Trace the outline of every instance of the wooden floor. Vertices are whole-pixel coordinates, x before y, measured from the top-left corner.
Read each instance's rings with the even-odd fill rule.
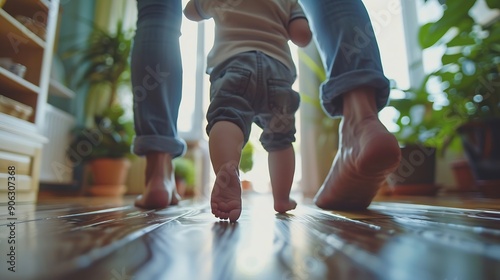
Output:
[[[1,206],[0,249],[0,279],[104,279],[108,280],[137,279],[330,279],[436,279],[444,280],[479,279],[500,279],[500,200],[486,200],[472,194],[465,197],[425,198],[406,197],[377,199],[367,211],[355,213],[322,211],[305,201],[287,215],[274,214],[269,195],[248,195],[244,196],[244,211],[239,221],[234,224],[219,221],[212,216],[206,201],[183,201],[181,205],[158,211],[144,211],[131,206],[131,198],[115,199],[83,198],[42,200],[36,205],[17,205],[15,215],[9,217],[6,206]],[[10,246],[15,246],[15,263],[9,263]],[[15,273],[7,270],[15,264]],[[15,245],[9,244],[9,240],[15,240]]]

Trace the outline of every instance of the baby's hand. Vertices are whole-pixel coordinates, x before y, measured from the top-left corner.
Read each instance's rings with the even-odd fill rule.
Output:
[[[196,9],[195,5],[193,1],[189,1],[186,5],[183,12],[187,19],[194,21],[202,21],[203,19],[200,15]]]
[[[312,38],[312,33],[309,26],[307,19],[303,18],[298,18],[293,20],[292,20],[289,24],[287,29],[289,37],[292,42],[299,47],[303,47],[307,46],[310,42]]]

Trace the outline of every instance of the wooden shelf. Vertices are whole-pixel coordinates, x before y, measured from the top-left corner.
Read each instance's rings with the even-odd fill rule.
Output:
[[[14,117],[0,112],[0,129],[4,130],[8,130],[12,132],[15,132],[19,134],[23,134],[27,135],[32,134],[34,132],[38,133],[35,124],[31,123],[31,122]]]
[[[2,84],[14,90],[30,91],[34,94],[38,94],[40,90],[40,88],[20,77],[7,70],[2,67],[0,67],[0,80]]]
[[[4,10],[0,8],[0,34],[6,37],[19,43],[25,43],[31,46],[36,47],[43,49],[45,48],[45,42],[39,37],[32,32]],[[9,34],[13,34],[16,33],[15,35],[22,37],[14,37],[14,35],[9,36]],[[26,42],[23,42],[22,39],[26,39]]]
[[[17,2],[22,5],[16,7],[20,7],[20,9],[32,11],[36,12],[41,11],[48,13],[49,9],[50,0],[12,0]],[[7,7],[9,4],[9,0],[7,0],[6,5]]]
[[[59,6],[59,0],[8,0],[0,10],[0,56],[9,59],[26,67],[26,72],[23,78],[18,76],[4,68],[0,67],[0,94],[32,108],[34,112],[27,121],[4,113],[0,113],[0,156],[4,155],[4,159],[0,158],[0,167],[13,161],[24,166],[24,170],[15,181],[19,181],[20,192],[16,199],[21,202],[36,202],[39,185],[42,149],[49,140],[41,134],[44,124],[45,110],[50,80],[50,68],[54,51],[53,48],[57,30]],[[18,20],[19,16],[26,17],[37,28],[45,28],[40,30],[30,29]],[[0,182],[5,185],[5,172],[0,171]],[[0,187],[0,197],[6,197],[5,188]],[[27,164],[25,159],[30,159]],[[41,34],[40,38],[37,34]]]
[[[0,150],[5,151],[9,151],[20,154],[33,154],[35,149],[40,148],[46,143],[48,142],[48,139],[39,133],[35,125],[31,123],[24,121],[2,113],[0,113],[0,140],[2,143]],[[19,127],[13,127],[12,123],[17,126],[19,123]],[[8,124],[4,122],[8,120]]]
[[[58,81],[53,79],[51,79],[49,83],[49,94],[54,96],[72,99],[75,97],[75,92],[65,86]]]
[[[24,155],[13,153],[8,152],[0,150],[0,173],[6,171],[4,170],[8,170],[8,166],[11,165],[15,165],[16,167],[16,174],[22,175],[26,175],[30,174],[31,164],[31,157],[27,155]]]
[[[36,17],[40,21],[46,19],[46,15],[48,15],[50,7],[50,1],[44,0],[7,0],[3,8],[12,14],[20,14],[25,15],[31,17]]]
[[[50,2],[50,0],[26,0],[24,1],[32,2],[37,4],[41,7],[45,7],[45,8],[48,13]]]
[[[16,191],[20,191],[24,192],[32,190],[31,189],[32,184],[32,180],[31,176],[23,175],[17,175],[16,178]],[[0,173],[0,190],[3,191],[7,191],[7,189],[8,183],[7,185],[9,175],[6,173]]]

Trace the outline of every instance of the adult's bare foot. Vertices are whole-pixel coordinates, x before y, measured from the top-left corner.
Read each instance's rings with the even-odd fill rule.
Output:
[[[171,157],[167,154],[161,153],[154,153],[147,155],[146,178],[146,185],[143,194],[137,197],[135,201],[135,206],[147,209],[159,209],[178,204],[180,197],[177,192]]]
[[[339,210],[361,210],[367,208],[380,187],[388,175],[398,167],[401,155],[400,149],[396,139],[378,119],[373,100],[373,95],[358,92],[358,99],[352,100],[353,95],[344,99],[344,116],[340,128],[340,143],[338,151],[328,175],[315,198],[316,205],[324,209]],[[356,101],[358,107],[350,107],[355,109],[346,111],[346,103]]]
[[[238,173],[237,167],[232,164],[227,164],[222,166],[218,173],[217,172],[215,183],[211,195],[211,209],[214,216],[223,219],[228,219],[232,222],[235,222],[240,216],[242,208],[241,193],[241,185]]]

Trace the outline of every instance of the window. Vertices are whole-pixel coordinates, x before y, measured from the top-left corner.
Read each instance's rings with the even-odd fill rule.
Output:
[[[204,30],[210,30],[206,28],[204,22],[199,23],[188,20],[184,17],[183,18],[181,30],[182,36],[180,37],[181,53],[183,65],[183,86],[182,99],[178,119],[178,130],[180,137],[188,141],[195,141],[203,138],[204,132],[202,123],[204,118],[204,105],[206,101],[205,94],[207,92],[206,75],[204,71],[205,67],[205,56],[206,52],[204,47],[205,37]],[[137,5],[136,1],[128,0],[124,2],[114,2],[117,6],[112,9],[117,10],[124,10],[124,26],[135,27],[137,18]],[[183,0],[183,7],[187,4],[188,0]],[[131,100],[127,106],[132,108]]]
[[[378,42],[385,74],[394,84],[398,89],[407,89],[420,86],[425,74],[437,68],[440,64],[439,58],[444,50],[441,48],[430,48],[422,51],[418,42],[418,33],[419,27],[425,23],[439,19],[443,11],[441,5],[435,0],[424,2],[423,0],[413,1],[391,0],[365,0],[364,2],[370,15]],[[393,119],[398,113],[395,107],[386,107],[379,114],[381,120],[392,133],[398,130],[398,126],[394,124]],[[396,98],[401,97],[401,92],[395,90],[391,92],[391,98]]]
[[[408,60],[406,52],[405,32],[403,18],[403,8],[400,0],[365,0],[364,3],[368,11],[376,37],[378,41],[380,52],[385,74],[389,78],[395,81],[397,85],[404,88],[409,87],[410,82],[408,70]]]
[[[205,74],[206,38],[209,36],[204,33],[210,29],[206,27],[206,22],[194,22],[183,17],[180,40],[183,69],[183,87],[182,98],[178,120],[178,130],[181,137],[188,141],[194,141],[202,139],[204,135],[204,127],[203,122],[206,110],[207,94],[208,90],[207,83],[207,75]],[[183,7],[187,4],[188,0],[183,0]]]
[[[365,0],[364,3],[368,11],[377,40],[379,47],[383,67],[385,75],[399,88],[405,89],[410,87],[411,83],[410,73],[408,65],[420,62],[420,57],[418,54],[413,56],[407,50],[407,45],[414,43],[407,37],[409,28],[405,19],[408,21],[407,14],[409,4],[398,0]],[[393,120],[397,113],[395,109],[391,107],[386,107],[380,112],[379,117],[386,127],[391,131],[395,131],[399,128],[394,124]],[[396,92],[390,94],[393,95],[398,93]]]
[[[394,81],[399,88],[404,89],[420,86],[426,73],[430,73],[442,65],[440,59],[445,47],[432,47],[422,50],[417,39],[419,28],[426,23],[437,20],[443,15],[443,8],[439,0],[421,0],[413,1],[391,0],[364,0],[372,19],[379,44],[384,68],[386,76]],[[477,18],[481,23],[486,24],[498,17],[500,13],[498,10],[489,10],[484,0],[479,0],[471,10],[471,16]],[[390,131],[394,131],[398,129],[394,124],[392,120],[397,112],[396,108],[388,107],[380,112],[380,118]],[[440,102],[448,102],[441,94],[440,85],[431,80],[427,88],[434,96],[435,104],[439,106]],[[395,91],[391,93],[391,97],[397,98],[399,92]]]

